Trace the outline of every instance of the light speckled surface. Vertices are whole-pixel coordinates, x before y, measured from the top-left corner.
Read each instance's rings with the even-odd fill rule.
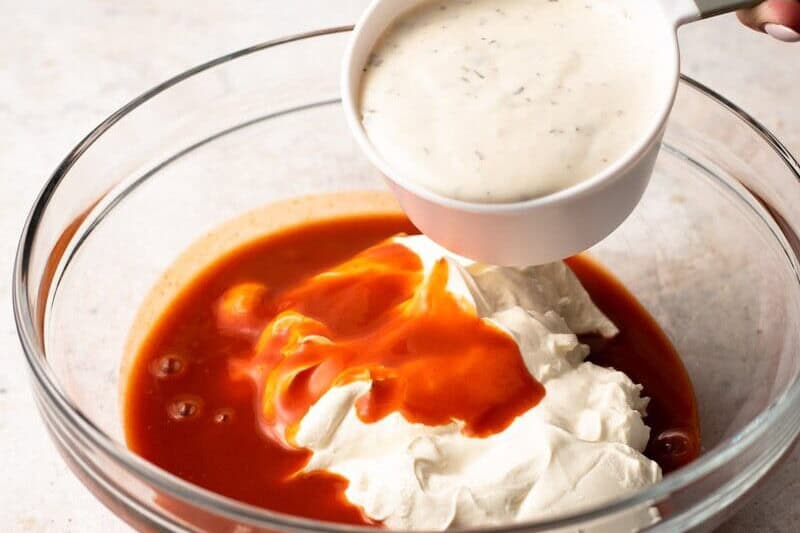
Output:
[[[351,23],[367,0],[229,1],[225,2],[141,0],[137,2],[113,3],[96,0],[34,0],[23,5],[5,1],[0,19],[0,247],[0,435],[0,528],[4,531],[78,531],[110,533],[129,530],[86,492],[58,457],[36,413],[11,313],[10,286],[12,259],[22,222],[39,189],[63,156],[87,132],[113,110],[151,86],[181,70],[212,57],[272,37],[318,27]],[[800,45],[785,45],[742,28],[729,16],[696,24],[681,31],[683,71],[726,95],[773,130],[794,153],[800,152],[800,106],[798,100]],[[722,529],[734,532],[800,530],[800,452],[796,451],[761,489],[759,495]]]

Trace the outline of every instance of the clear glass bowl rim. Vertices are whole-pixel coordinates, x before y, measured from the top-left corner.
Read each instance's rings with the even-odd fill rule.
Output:
[[[337,532],[358,530],[374,532],[374,528],[346,526],[297,517],[242,503],[201,488],[162,470],[134,454],[99,428],[74,405],[64,392],[46,361],[46,355],[36,331],[33,305],[28,296],[28,269],[35,239],[39,225],[51,199],[72,166],[92,144],[118,121],[158,94],[199,73],[250,54],[280,45],[326,35],[349,32],[353,27],[348,25],[320,29],[271,40],[224,55],[189,69],[148,90],[110,115],[77,144],[62,161],[39,193],[23,227],[16,254],[13,272],[12,295],[16,327],[35,386],[41,389],[48,407],[55,409],[59,419],[88,443],[109,457],[129,474],[151,485],[153,489],[206,510],[211,513],[259,527],[291,528],[296,530]],[[656,484],[617,501],[555,519],[481,528],[480,531],[524,531],[530,528],[562,528],[600,519],[625,510],[659,501],[715,472],[760,439],[765,438],[781,421],[784,415],[800,408],[800,380],[796,380],[763,411],[736,434],[726,439],[692,463]],[[756,132],[778,156],[800,185],[800,165],[787,148],[766,128],[746,112],[713,90],[682,74],[679,83],[699,92],[727,110]],[[795,427],[793,441],[800,429]]]

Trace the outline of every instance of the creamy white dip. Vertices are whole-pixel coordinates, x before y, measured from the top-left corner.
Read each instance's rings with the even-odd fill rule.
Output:
[[[444,196],[472,202],[511,202],[543,196],[569,187],[597,174],[634,146],[652,126],[671,86],[670,44],[662,35],[657,8],[642,0],[442,0],[425,3],[399,18],[379,40],[364,71],[360,96],[360,110],[366,134],[397,177],[409,180]]]
[[[450,254],[424,236],[394,238],[421,258],[426,278],[440,258],[448,258],[448,290],[483,319],[506,331],[518,345],[527,369],[547,390],[541,402],[517,418],[506,430],[482,439],[464,436],[458,422],[437,427],[408,422],[397,411],[375,423],[363,423],[356,414],[355,401],[370,390],[372,381],[360,381],[329,389],[302,419],[294,441],[313,452],[305,471],[326,470],[348,479],[346,498],[391,529],[429,530],[496,525],[546,518],[604,503],[659,481],[662,474],[659,466],[643,454],[651,429],[642,421],[648,400],[640,396],[641,388],[623,373],[584,361],[590,349],[579,342],[576,333],[595,333],[612,337],[619,330],[594,304],[580,282],[563,262],[524,268],[496,267],[474,263]],[[645,505],[615,520],[605,531],[630,531],[650,524],[654,517]]]

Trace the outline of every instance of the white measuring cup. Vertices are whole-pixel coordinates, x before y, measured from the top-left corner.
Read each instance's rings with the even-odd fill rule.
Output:
[[[653,39],[660,39],[669,49],[668,62],[658,68],[668,68],[673,73],[670,90],[665,92],[647,133],[622,156],[599,173],[575,185],[549,195],[524,201],[505,203],[479,203],[452,199],[433,192],[394,171],[369,140],[360,118],[359,103],[361,79],[370,54],[381,36],[397,18],[427,0],[375,0],[365,11],[355,28],[345,53],[341,83],[343,105],[348,124],[358,143],[370,160],[383,174],[405,213],[424,234],[453,252],[482,262],[505,265],[525,265],[540,264],[564,258],[587,249],[607,236],[625,220],[637,205],[650,179],[669,113],[673,104],[679,78],[678,27],[689,22],[756,5],[760,1],[724,0],[641,0],[657,11],[657,20],[664,22],[653,28]]]

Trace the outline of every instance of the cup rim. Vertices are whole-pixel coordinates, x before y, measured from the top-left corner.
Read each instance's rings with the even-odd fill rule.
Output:
[[[42,392],[46,407],[54,409],[59,421],[134,477],[146,482],[155,490],[203,509],[210,513],[258,526],[289,527],[296,530],[333,532],[354,531],[375,531],[368,527],[356,527],[318,521],[269,510],[237,501],[199,487],[163,470],[141,458],[103,431],[71,401],[47,363],[42,341],[36,333],[35,309],[28,296],[28,269],[38,228],[50,201],[72,166],[92,144],[118,121],[152,98],[190,77],[243,56],[284,44],[323,36],[350,32],[354,27],[347,25],[320,29],[271,40],[224,55],[191,68],[152,88],[118,109],[96,127],[73,148],[59,165],[40,191],[24,223],[15,258],[12,285],[12,297],[16,327],[35,387]],[[784,415],[796,411],[800,405],[800,380],[796,379],[763,411],[733,436],[727,438],[690,464],[651,486],[615,501],[551,519],[480,528],[481,531],[513,532],[537,529],[570,527],[588,521],[598,520],[635,507],[651,504],[696,482],[722,468],[732,459],[773,431]],[[764,126],[726,98],[691,78],[681,75],[680,82],[703,94],[735,115],[759,135],[783,162],[800,185],[800,165],[785,146]],[[795,440],[800,428],[794,428],[781,444],[781,453]]]
[[[615,160],[596,174],[565,188],[549,194],[520,201],[489,203],[484,203],[462,200],[445,196],[396,173],[370,140],[359,119],[357,82],[361,80],[362,65],[353,63],[352,59],[361,46],[359,42],[363,28],[382,2],[374,0],[365,10],[357,23],[346,47],[340,75],[341,97],[346,120],[351,133],[372,164],[389,180],[419,199],[453,210],[478,214],[495,214],[508,215],[548,208],[590,195],[620,179],[632,168],[658,143],[676,96],[680,77],[680,60],[675,22],[670,20],[660,4],[654,4],[652,9],[659,10],[659,15],[663,17],[663,31],[665,35],[665,43],[669,44],[668,66],[673,73],[661,98],[658,110],[653,116],[642,136]]]

